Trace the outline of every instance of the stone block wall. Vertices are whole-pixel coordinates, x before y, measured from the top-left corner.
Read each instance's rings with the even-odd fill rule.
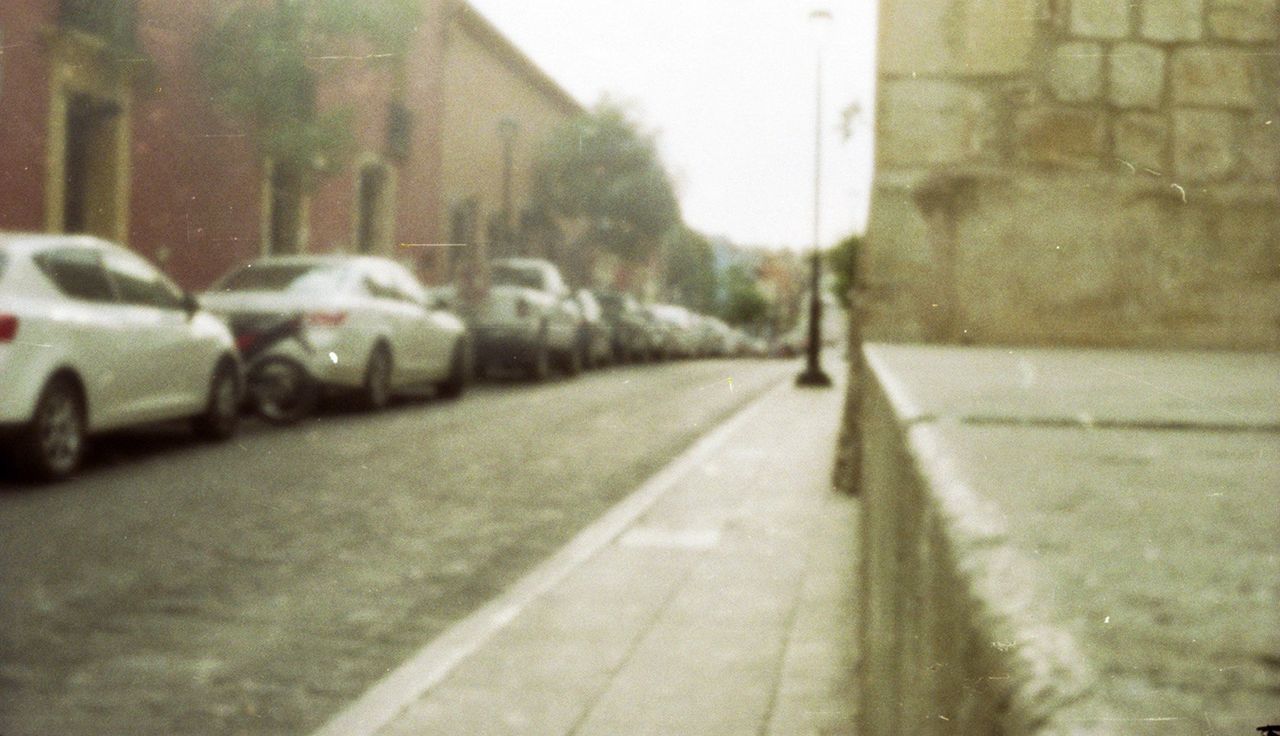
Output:
[[[881,0],[876,175],[863,280],[866,293],[865,338],[999,344],[1048,344],[1239,348],[1280,347],[1280,7],[1273,0]]]
[[[1110,710],[1095,697],[1093,675],[1071,642],[1034,608],[1027,579],[1035,573],[1007,548],[1002,531],[978,499],[945,469],[946,458],[932,449],[932,427],[906,417],[890,396],[892,377],[872,365],[867,375],[862,416],[863,442],[859,647],[859,732],[868,736],[896,734],[1112,734]]]

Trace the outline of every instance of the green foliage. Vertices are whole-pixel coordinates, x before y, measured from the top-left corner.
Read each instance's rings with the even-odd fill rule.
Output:
[[[197,54],[216,105],[252,126],[263,154],[275,159],[299,162],[311,177],[340,170],[354,150],[353,111],[350,107],[318,111],[314,97],[326,70],[340,68],[330,62],[336,49],[350,48],[353,42],[364,42],[370,60],[398,59],[406,50],[421,11],[416,0],[236,0],[222,4],[223,12],[197,45]]]
[[[715,256],[711,245],[705,236],[680,224],[670,230],[666,239],[666,285],[675,293],[677,301],[697,311],[712,312],[716,302],[718,282],[715,266]]]
[[[640,132],[637,125],[622,108],[605,101],[590,112],[558,128],[543,145],[534,166],[534,203],[559,216],[586,219],[588,227],[587,238],[628,261],[641,262],[648,258],[659,245],[664,234],[680,221],[679,209],[674,192],[658,156],[653,138]]]
[[[738,263],[728,267],[723,275],[724,300],[719,315],[727,322],[734,325],[757,326],[761,325],[768,319],[770,303],[760,289],[754,276],[748,269]]]
[[[833,274],[833,282],[832,289],[835,296],[841,305],[846,310],[850,308],[850,301],[849,292],[857,281],[858,257],[863,245],[863,237],[858,235],[850,235],[841,241],[826,254],[828,266]]]

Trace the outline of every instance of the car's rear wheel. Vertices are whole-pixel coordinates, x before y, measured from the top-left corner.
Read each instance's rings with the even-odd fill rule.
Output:
[[[551,353],[545,327],[538,336],[528,361],[527,372],[529,378],[537,383],[547,380],[550,376],[551,370]]]
[[[196,434],[204,439],[215,440],[227,439],[236,433],[239,422],[239,410],[241,395],[240,379],[234,364],[224,359],[217,367],[211,380],[207,404],[203,413],[194,418],[192,426]]]
[[[560,362],[565,374],[569,376],[577,376],[583,369],[583,356],[584,352],[580,343],[575,341],[569,348],[565,350],[561,357]]]
[[[37,402],[32,420],[19,437],[16,460],[21,471],[29,477],[39,480],[58,480],[68,477],[77,470],[83,458],[86,441],[85,406],[79,389],[71,378],[55,377],[46,385]]]
[[[392,357],[389,349],[384,343],[379,343],[371,353],[366,367],[364,384],[361,393],[361,403],[365,409],[378,410],[385,408],[390,402],[391,395]]]
[[[464,338],[458,340],[454,347],[450,363],[450,371],[447,377],[439,386],[439,395],[445,398],[453,399],[461,396],[470,382],[474,363],[468,341]]]

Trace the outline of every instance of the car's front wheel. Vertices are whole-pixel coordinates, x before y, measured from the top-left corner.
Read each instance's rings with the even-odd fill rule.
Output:
[[[194,418],[192,425],[196,434],[202,438],[212,440],[224,440],[234,435],[239,425],[239,410],[241,394],[240,377],[233,363],[225,358],[215,370],[210,385],[206,408],[203,413]]]
[[[392,390],[392,354],[385,344],[379,343],[373,350],[370,356],[366,367],[364,383],[361,394],[361,403],[365,409],[378,410],[385,408],[390,402]]]
[[[47,384],[38,399],[32,420],[19,437],[16,461],[25,475],[38,480],[59,480],[72,475],[82,462],[86,441],[86,411],[80,391],[74,382],[68,378],[56,377]]]

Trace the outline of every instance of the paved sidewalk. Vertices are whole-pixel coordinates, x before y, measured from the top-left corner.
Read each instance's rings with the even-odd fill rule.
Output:
[[[854,711],[852,696],[856,501],[832,493],[829,481],[843,390],[798,390],[788,383],[771,391],[683,456],[513,590],[442,637],[318,733],[400,736],[434,734],[572,736],[755,734],[851,734]],[[831,372],[843,376],[844,363],[832,363]]]

